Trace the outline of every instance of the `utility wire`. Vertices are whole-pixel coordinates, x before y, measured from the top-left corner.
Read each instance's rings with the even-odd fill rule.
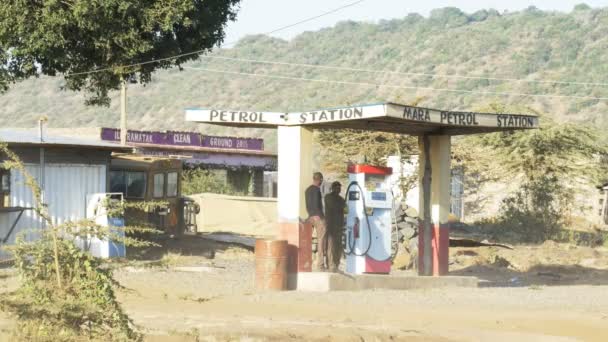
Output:
[[[514,93],[487,91],[479,91],[459,89],[412,86],[406,86],[386,84],[381,84],[365,82],[359,82],[319,79],[298,77],[278,75],[253,73],[231,71],[205,68],[189,67],[183,67],[184,69],[193,70],[204,71],[213,73],[217,73],[237,75],[278,79],[313,82],[324,83],[378,87],[405,89],[418,90],[425,90],[441,92],[466,93],[484,95],[514,96],[548,98],[566,98],[588,100],[597,100],[608,101],[608,97],[597,97],[587,96],[565,95],[543,94]]]
[[[165,61],[171,60],[192,55],[199,55],[207,51],[209,51],[206,49],[185,53],[163,58],[155,59],[143,62],[113,67],[106,67],[83,72],[69,73],[65,75],[66,77],[73,76],[97,73],[112,70],[119,68],[127,68]],[[319,18],[359,4],[366,0],[358,0],[312,17],[284,26],[262,34],[264,35],[268,35],[293,27]],[[232,45],[237,43],[239,41],[235,41],[225,44],[228,45]]]
[[[276,61],[261,60],[241,58],[220,56],[216,56],[202,55],[201,58],[245,62],[261,64],[314,68],[346,71],[350,71],[372,73],[383,73],[399,75],[418,76],[422,76],[436,78],[475,79],[473,80],[487,80],[513,82],[532,83],[557,84],[587,85],[590,86],[604,86],[608,87],[608,83],[577,82],[569,81],[539,80],[530,80],[511,78],[504,78],[492,77],[459,75],[439,74],[412,72],[405,72],[386,70],[379,70],[359,68],[324,65],[320,65],[301,63],[296,63]]]
[[[316,16],[305,19],[298,22],[281,27],[269,32],[263,33],[265,35],[269,35],[289,28],[320,18],[327,15],[335,13],[343,9],[354,6],[366,0],[359,0],[334,9],[320,14]],[[237,41],[229,43],[228,44],[230,45],[235,44]]]

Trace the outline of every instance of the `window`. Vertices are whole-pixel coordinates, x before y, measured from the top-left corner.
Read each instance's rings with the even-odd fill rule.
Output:
[[[146,187],[146,179],[144,171],[110,171],[110,191],[122,193],[127,198],[144,198]]]
[[[123,193],[123,195],[126,195],[126,185],[125,172],[123,171],[111,171],[110,174],[110,191],[116,193]]]
[[[7,207],[11,206],[10,205],[10,171],[5,169],[0,169],[0,208]]]
[[[176,197],[178,194],[178,172],[169,172],[167,175],[167,197]]]
[[[10,192],[10,170],[0,169],[0,192]]]
[[[164,173],[158,173],[154,175],[154,186],[153,197],[156,198],[162,198],[164,195],[165,177]]]
[[[126,197],[141,198],[145,197],[145,188],[146,190],[145,182],[146,180],[144,172],[127,172],[127,192]]]

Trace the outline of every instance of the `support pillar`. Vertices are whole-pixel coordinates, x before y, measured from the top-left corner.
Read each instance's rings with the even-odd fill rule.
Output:
[[[311,226],[303,222],[307,218],[307,214],[304,195],[305,190],[312,182],[312,149],[313,139],[312,130],[299,126],[278,126],[278,133],[278,221],[279,227],[278,238],[288,241],[289,262],[288,267],[288,288],[294,289],[296,285],[297,272],[310,272],[312,268],[312,230]]]
[[[420,155],[419,162],[420,216],[423,220],[420,227],[419,238],[419,254],[418,269],[420,275],[430,275],[439,276],[448,274],[449,244],[449,226],[448,217],[450,210],[450,181],[451,137],[444,135],[434,135],[419,138]],[[430,197],[425,204],[426,196]],[[431,194],[427,195],[425,189]],[[425,188],[425,181],[428,182]]]

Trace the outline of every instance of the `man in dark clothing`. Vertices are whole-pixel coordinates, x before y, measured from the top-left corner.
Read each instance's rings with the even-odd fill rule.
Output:
[[[344,218],[345,200],[340,196],[341,188],[340,182],[332,182],[331,192],[325,196],[327,233],[328,261],[328,266],[332,272],[336,272],[339,266],[342,253],[342,248],[341,244],[344,226]]]
[[[313,226],[317,233],[317,245],[318,243],[317,254],[318,258],[317,262],[319,270],[326,270],[325,259],[327,248],[327,242],[325,218],[320,187],[323,181],[323,175],[319,172],[315,172],[313,175],[313,184],[308,187],[305,192],[305,199],[307,211],[309,216],[307,221]]]

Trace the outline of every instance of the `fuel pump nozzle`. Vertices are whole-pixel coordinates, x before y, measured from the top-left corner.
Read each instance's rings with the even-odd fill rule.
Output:
[[[365,201],[365,193],[357,181],[352,181],[348,186],[346,190],[346,197],[348,201],[355,201],[362,200],[365,215],[368,241],[367,246],[363,253],[357,253],[355,249],[356,242],[361,236],[361,222],[357,216],[350,232],[350,235],[347,228],[346,235],[347,233],[344,251],[346,255],[367,256],[372,245],[371,232],[371,227]],[[357,187],[359,191],[349,191],[353,186]],[[348,247],[348,250],[345,248]]]

